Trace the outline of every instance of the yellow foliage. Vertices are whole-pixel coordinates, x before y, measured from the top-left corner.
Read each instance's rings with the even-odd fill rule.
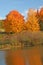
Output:
[[[40,29],[39,23],[37,17],[36,18],[34,10],[30,11],[28,13],[26,25],[28,30],[31,31],[39,31]]]

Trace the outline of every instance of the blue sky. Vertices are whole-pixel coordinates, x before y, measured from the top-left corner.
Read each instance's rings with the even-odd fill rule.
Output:
[[[25,15],[24,16],[26,15],[26,11],[30,8],[36,8],[37,9],[41,7],[39,6],[43,6],[43,0],[0,0],[0,20],[1,18],[5,18],[5,16],[12,10],[17,10],[21,13]]]

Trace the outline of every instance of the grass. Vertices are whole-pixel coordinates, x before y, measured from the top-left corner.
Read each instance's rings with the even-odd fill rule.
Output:
[[[26,48],[36,46],[42,46],[43,44],[43,32],[39,31],[41,32],[35,32],[23,31],[24,32],[13,34],[8,35],[6,34],[0,34],[0,49],[6,49],[7,47],[7,49],[11,48],[9,49],[13,48],[17,48],[20,47],[18,48],[23,47],[28,47]]]

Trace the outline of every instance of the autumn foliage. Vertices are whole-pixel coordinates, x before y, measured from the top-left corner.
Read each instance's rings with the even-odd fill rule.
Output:
[[[24,28],[24,23],[25,19],[24,21],[24,16],[22,16],[19,12],[14,10],[15,11],[12,11],[6,16],[6,20],[4,22],[5,31],[8,32],[21,32],[25,27]]]
[[[39,21],[38,23],[38,18],[36,16],[36,12],[32,9],[29,10],[27,16],[28,14],[27,18],[27,22],[26,25],[28,30],[31,31],[39,31],[40,30]]]
[[[34,31],[38,31],[43,30],[43,24],[42,26],[43,22],[42,24],[43,20],[43,8],[41,8],[39,12],[39,10],[35,11],[34,9],[31,9],[28,11],[26,20],[25,20],[23,15],[21,15],[18,11],[14,10],[9,12],[10,13],[6,16],[6,20],[5,18],[3,25],[4,24],[5,31],[8,32],[20,32],[25,30],[33,32]]]
[[[38,19],[40,27],[40,31],[43,31],[43,7],[41,8],[39,9],[41,10],[37,10],[37,15],[36,16]]]
[[[40,31],[40,29],[41,27],[40,27],[40,22],[42,22],[43,21],[43,8],[40,10],[40,12],[39,11],[35,11],[31,9],[28,11],[28,13],[27,13],[27,18],[26,21],[24,20],[24,16],[21,15],[18,11],[14,10],[10,12],[6,17],[6,19],[4,20],[3,24],[6,32],[15,32],[16,34],[18,32],[24,31],[25,29],[26,31],[31,31],[31,32],[34,32],[34,31]],[[19,52],[15,52],[13,53],[12,52],[11,53],[10,52],[6,54],[7,57],[6,57],[6,63],[7,63],[7,65],[25,65],[25,62],[27,62],[29,60],[29,63],[30,65],[42,65],[41,60],[40,60],[41,58],[40,58],[39,50],[37,48],[35,48],[33,50],[32,49],[30,51],[27,52],[27,54],[26,53],[27,57],[24,57],[25,55],[22,54],[20,51]],[[29,43],[26,41],[26,44]],[[34,39],[36,41],[37,39]],[[26,58],[27,60],[24,59]],[[31,41],[33,41],[33,39]],[[24,34],[25,35],[25,33]],[[28,33],[28,34],[30,34]],[[23,35],[22,35],[23,36]],[[10,37],[10,36],[9,36]],[[20,37],[20,36],[19,36]],[[34,37],[34,36],[33,36]],[[40,37],[40,36],[39,36]],[[37,38],[37,37],[36,37]],[[20,38],[21,39],[21,38]],[[24,39],[24,38],[23,39]],[[29,40],[29,39],[28,39]],[[25,41],[24,41],[25,42]],[[32,43],[32,42],[31,42]],[[31,51],[32,50],[32,51]],[[22,56],[23,56],[23,57]],[[28,58],[28,59],[27,58]]]

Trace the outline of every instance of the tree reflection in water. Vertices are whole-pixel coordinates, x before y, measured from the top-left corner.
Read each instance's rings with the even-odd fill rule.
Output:
[[[8,51],[6,54],[6,65],[25,65],[25,60],[21,51]]]
[[[23,50],[12,50],[11,52],[11,50],[6,52],[6,65],[42,65],[41,61],[40,52],[39,54],[39,49],[37,48],[32,48],[30,49],[29,49],[25,50],[27,49]]]

